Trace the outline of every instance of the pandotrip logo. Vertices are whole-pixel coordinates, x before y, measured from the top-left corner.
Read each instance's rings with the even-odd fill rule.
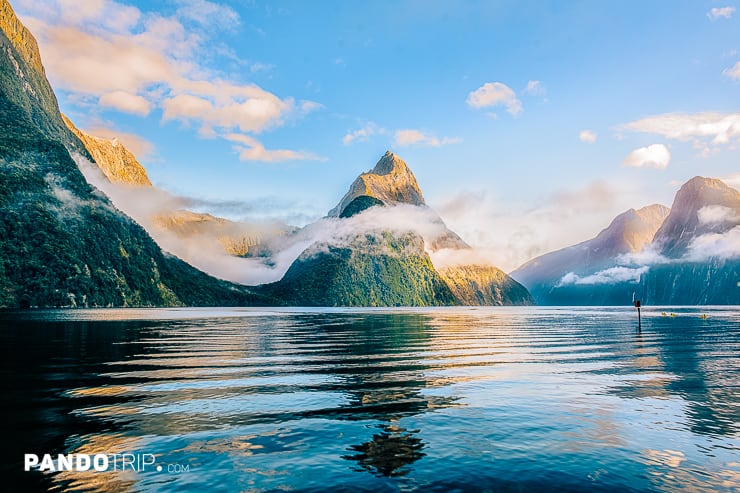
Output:
[[[153,471],[158,472],[181,473],[190,471],[189,464],[170,463],[166,464],[157,464],[157,457],[150,453],[110,453],[86,454],[44,454],[40,455],[27,453],[24,457],[24,470],[28,472],[34,470],[51,473],[66,471],[77,472],[119,472],[130,471],[140,473]]]

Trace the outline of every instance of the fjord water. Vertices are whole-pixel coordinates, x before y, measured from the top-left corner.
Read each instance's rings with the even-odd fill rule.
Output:
[[[633,308],[457,308],[378,310],[279,310],[229,309],[45,311],[0,314],[3,399],[2,480],[20,490],[89,491],[648,491],[738,491],[740,487],[740,310],[719,307],[671,309],[676,316],[663,316],[660,309],[643,309],[642,330],[638,331]],[[23,472],[23,453],[124,453],[152,453],[163,470],[47,473]]]

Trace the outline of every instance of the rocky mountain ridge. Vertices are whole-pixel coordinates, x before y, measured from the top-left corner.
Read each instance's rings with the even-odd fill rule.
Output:
[[[395,203],[403,203],[420,206],[426,206],[421,190],[415,177],[405,162],[391,151],[387,151],[376,164],[373,169],[358,176],[351,185],[349,190],[336,206],[327,215],[331,217],[339,217],[351,203],[360,197],[370,197],[386,205],[391,205]],[[377,205],[376,201],[373,205]]]
[[[116,139],[109,139],[93,136],[78,129],[63,113],[62,118],[66,126],[83,144],[88,151],[93,160],[98,166],[108,180],[112,183],[134,186],[152,187],[151,182],[146,171],[133,154]]]

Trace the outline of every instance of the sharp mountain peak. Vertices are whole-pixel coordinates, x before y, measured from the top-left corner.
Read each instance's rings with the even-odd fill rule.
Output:
[[[363,173],[357,177],[337,206],[330,211],[328,215],[332,217],[339,217],[351,202],[361,196],[369,197],[386,205],[391,205],[397,203],[403,203],[420,206],[426,205],[420,188],[414,174],[402,158],[388,150],[370,171]]]

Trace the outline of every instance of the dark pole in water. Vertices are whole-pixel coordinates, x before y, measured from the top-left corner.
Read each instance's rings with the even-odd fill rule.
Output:
[[[638,317],[638,330],[641,330],[641,304],[640,300],[635,300],[634,305],[637,309]]]

